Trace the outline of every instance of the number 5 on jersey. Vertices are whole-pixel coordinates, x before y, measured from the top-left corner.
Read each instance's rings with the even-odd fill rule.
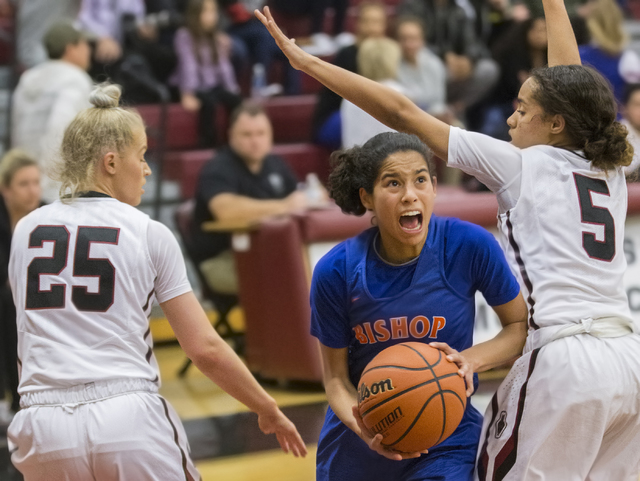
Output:
[[[97,277],[99,281],[98,293],[89,293],[86,286],[73,286],[71,298],[73,304],[79,311],[92,312],[105,312],[114,304],[115,268],[109,260],[104,258],[95,259],[89,257],[90,243],[118,244],[119,236],[119,228],[91,227],[78,227],[76,245],[73,262],[73,277]],[[54,242],[52,257],[35,257],[28,266],[26,305],[26,310],[47,309],[60,309],[65,308],[66,284],[52,284],[49,291],[40,290],[40,275],[60,275],[67,266],[70,234],[65,226],[44,226],[40,225],[32,232],[29,239],[29,248],[42,248],[45,242]]]
[[[602,225],[604,228],[604,241],[598,241],[594,233],[583,231],[582,236],[583,244],[583,248],[590,257],[596,259],[609,262],[614,258],[616,250],[615,243],[615,228],[614,219],[609,210],[603,207],[594,206],[591,197],[592,192],[608,196],[610,195],[607,183],[601,179],[595,179],[574,173],[574,177],[577,189],[581,211],[581,219],[582,223],[595,225]]]

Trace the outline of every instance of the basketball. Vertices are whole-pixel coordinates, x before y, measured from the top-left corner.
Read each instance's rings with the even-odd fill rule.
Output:
[[[456,364],[447,360],[444,353],[423,343],[407,342],[390,347],[379,353],[364,369],[358,387],[358,407],[364,423],[372,437],[379,433],[383,436],[382,445],[395,451],[406,452],[422,451],[440,443],[453,433],[461,421],[466,405],[465,381],[458,375],[458,368]]]

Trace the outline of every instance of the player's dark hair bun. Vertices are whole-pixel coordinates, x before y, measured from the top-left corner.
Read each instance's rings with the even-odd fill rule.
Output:
[[[402,133],[386,132],[377,135],[368,140],[364,145],[334,152],[331,156],[332,171],[329,177],[329,193],[343,212],[360,216],[367,211],[360,198],[360,188],[371,194],[379,174],[380,169],[385,159],[394,153],[406,151],[415,151],[422,155],[427,164],[430,175],[434,175],[435,171],[430,150],[416,136]]]
[[[533,98],[539,103],[547,117],[559,114],[564,118],[566,131],[575,148],[584,150],[585,157],[596,167],[606,171],[620,166],[630,165],[633,155],[633,149],[626,140],[627,133],[625,127],[616,121],[617,105],[610,85],[604,77],[592,68],[579,65],[561,65],[548,68],[533,69],[532,76],[535,83],[533,90]]]

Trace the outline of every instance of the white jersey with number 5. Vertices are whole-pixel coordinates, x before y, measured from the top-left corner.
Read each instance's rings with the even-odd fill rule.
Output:
[[[449,164],[475,176],[497,194],[500,207],[498,222],[502,235],[501,242],[514,272],[519,279],[529,310],[529,328],[533,330],[605,317],[623,318],[632,322],[626,293],[623,284],[626,261],[623,250],[624,230],[627,208],[627,193],[625,177],[621,168],[607,173],[593,167],[580,153],[545,145],[536,146],[521,150],[508,143],[452,127],[449,142]]]
[[[161,303],[191,290],[179,246],[169,229],[132,207],[102,194],[94,193],[65,205],[59,201],[36,210],[18,223],[13,237],[9,273],[15,303],[17,307],[18,351],[21,368],[20,393],[24,394],[51,389],[65,388],[96,381],[133,378],[159,382],[157,365],[153,356],[148,318],[154,297]]]

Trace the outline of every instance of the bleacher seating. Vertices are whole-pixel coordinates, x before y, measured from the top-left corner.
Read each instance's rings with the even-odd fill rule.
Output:
[[[315,172],[323,182],[328,178],[328,151],[311,143],[311,124],[313,111],[316,101],[316,95],[303,95],[301,96],[287,96],[272,98],[265,101],[265,109],[272,123],[274,134],[274,152],[286,159],[302,182],[308,173]],[[164,138],[166,152],[163,176],[178,181],[181,186],[182,198],[187,199],[193,195],[198,174],[203,164],[213,156],[213,149],[198,150],[197,128],[198,118],[197,113],[185,111],[180,104],[171,104],[168,108],[167,123]],[[149,149],[155,148],[157,131],[159,127],[161,106],[155,105],[141,105],[136,107],[148,128]],[[223,138],[226,138],[228,119],[226,113],[220,108],[216,121]]]
[[[304,95],[300,96],[287,96],[271,98],[265,101],[265,109],[274,126],[274,143],[285,143],[309,141],[311,136],[311,128],[312,116],[316,101],[316,95]],[[165,148],[169,151],[178,151],[198,148],[198,136],[197,131],[198,113],[185,111],[179,103],[169,104],[166,130],[164,134]],[[155,138],[153,134],[159,127],[161,108],[159,104],[149,104],[135,106],[142,117],[149,131],[149,148],[153,149],[155,145]],[[222,109],[220,108],[217,123],[222,132],[226,132],[227,118]]]
[[[295,143],[293,144],[276,144],[273,149],[273,153],[284,158],[292,168],[299,180],[303,182],[307,174],[312,172],[317,174],[321,181],[325,182],[328,177],[329,168],[328,160],[330,153],[325,149],[310,143]],[[179,181],[183,198],[188,199],[194,195],[199,172],[205,162],[213,158],[215,151],[211,149],[173,152],[168,153],[165,158],[165,168],[164,172],[165,178]]]

